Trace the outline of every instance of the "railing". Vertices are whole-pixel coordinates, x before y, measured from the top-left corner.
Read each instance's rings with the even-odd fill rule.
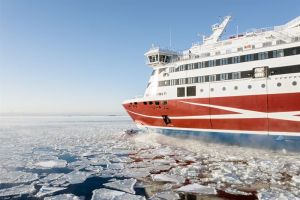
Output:
[[[226,55],[230,54],[244,51],[244,49],[240,50],[242,51],[237,51],[237,49],[233,49],[229,52],[221,53],[212,55],[213,52],[206,52],[211,54],[210,55],[198,54],[188,53],[190,54],[184,54],[178,55],[178,57],[174,59],[171,60],[172,63],[180,61],[192,60],[200,58],[204,58],[221,55]],[[281,35],[282,36],[277,38],[280,39],[284,39],[286,43],[291,43],[298,42],[300,37],[298,36],[294,36],[290,34],[281,32],[282,31],[273,31],[279,34],[277,35]],[[231,45],[231,42],[229,41],[221,41],[217,43],[209,46],[214,47],[222,47],[226,46]],[[263,28],[265,29],[260,29],[255,32],[251,32],[254,33],[263,33],[268,31],[269,30],[273,30],[270,28]],[[251,47],[251,49],[255,49],[266,48],[262,45],[261,47]],[[272,46],[275,46],[280,44],[272,44]],[[253,45],[257,45],[258,43],[255,43],[257,44],[253,44]],[[260,44],[262,44],[263,43],[259,43]]]

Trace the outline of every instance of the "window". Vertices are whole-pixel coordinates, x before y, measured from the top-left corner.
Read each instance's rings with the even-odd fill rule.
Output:
[[[258,54],[258,60],[268,59],[268,52],[261,52],[259,53]]]
[[[263,48],[264,47],[272,46],[272,42],[264,42],[263,44]]]
[[[235,63],[240,63],[240,56],[236,56],[232,58],[232,62]]]
[[[252,54],[247,54],[249,55],[245,55],[245,60],[246,62],[251,61],[255,60],[254,59],[254,55]]]
[[[294,80],[292,83],[293,86],[296,86],[297,84],[296,80],[295,82]]]
[[[227,58],[222,58],[221,61],[221,65],[226,65],[227,63]]]
[[[282,57],[283,55],[283,50],[274,50],[273,53],[273,58]]]
[[[193,69],[198,69],[198,63],[194,63],[193,65]]]
[[[238,88],[238,86],[235,86],[234,89],[237,90]]]
[[[167,101],[163,101],[162,104],[163,105],[167,105],[168,102]]]
[[[279,82],[277,83],[277,87],[281,87],[282,84]]]
[[[187,87],[187,96],[196,96],[196,86],[189,86],[191,87]]]
[[[193,83],[198,83],[198,77],[193,77]]]
[[[240,79],[241,77],[241,73],[239,72],[233,72],[232,75],[232,79]]]
[[[225,91],[226,89],[226,87],[223,87],[222,90]]]
[[[252,85],[248,85],[248,89],[252,89]]]
[[[222,73],[224,74],[220,74],[220,80],[228,80],[228,73]]]
[[[209,78],[209,82],[217,81],[216,80],[216,75],[210,75]]]
[[[264,87],[267,85],[263,84],[261,86],[262,88],[266,88]]]
[[[185,95],[185,87],[178,87],[177,90],[177,97],[184,97]]]
[[[147,105],[147,102],[143,102],[144,105]]]
[[[186,79],[184,78],[180,78],[179,81],[179,85],[187,84],[186,83]]]
[[[150,100],[149,105],[152,105],[154,103],[151,101]]]
[[[199,76],[198,79],[199,83],[205,82],[205,76]]]
[[[161,103],[159,101],[155,101],[155,105],[159,105]]]

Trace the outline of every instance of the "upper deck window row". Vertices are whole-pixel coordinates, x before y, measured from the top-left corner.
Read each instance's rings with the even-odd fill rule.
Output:
[[[210,67],[225,65],[238,63],[247,62],[258,60],[261,60],[275,58],[279,57],[295,55],[300,54],[300,47],[294,47],[292,48],[282,49],[270,51],[262,52],[251,54],[244,55],[218,59],[200,62],[181,65],[177,67],[170,67],[169,70],[170,73],[188,70],[203,68]]]

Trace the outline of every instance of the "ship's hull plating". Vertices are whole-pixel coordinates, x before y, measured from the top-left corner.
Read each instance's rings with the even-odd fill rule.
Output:
[[[291,139],[300,138],[300,93],[287,93],[283,94],[254,95],[244,96],[217,97],[213,98],[190,98],[171,100],[167,100],[167,104],[163,105],[163,100],[158,101],[160,105],[156,105],[154,100],[152,105],[142,102],[138,102],[135,104],[125,104],[123,105],[136,124],[142,127],[152,128],[167,134],[172,133],[195,135],[209,135],[210,137],[226,135],[233,137],[243,135],[243,137],[253,136],[265,137],[279,140],[284,139]],[[166,123],[162,116],[167,116],[170,122]]]

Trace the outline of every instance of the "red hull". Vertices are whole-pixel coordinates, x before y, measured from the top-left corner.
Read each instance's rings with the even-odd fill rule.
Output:
[[[179,99],[167,101],[167,105],[162,105],[162,102],[158,105],[148,103],[145,105],[142,101],[135,104],[128,103],[123,105],[129,114],[136,123],[147,126],[154,126],[176,128],[198,129],[221,130],[250,131],[279,132],[290,132],[300,136],[300,93],[290,93],[288,94],[254,95],[255,96],[242,96],[207,98]],[[171,124],[166,124],[161,115],[166,115],[171,119]]]

